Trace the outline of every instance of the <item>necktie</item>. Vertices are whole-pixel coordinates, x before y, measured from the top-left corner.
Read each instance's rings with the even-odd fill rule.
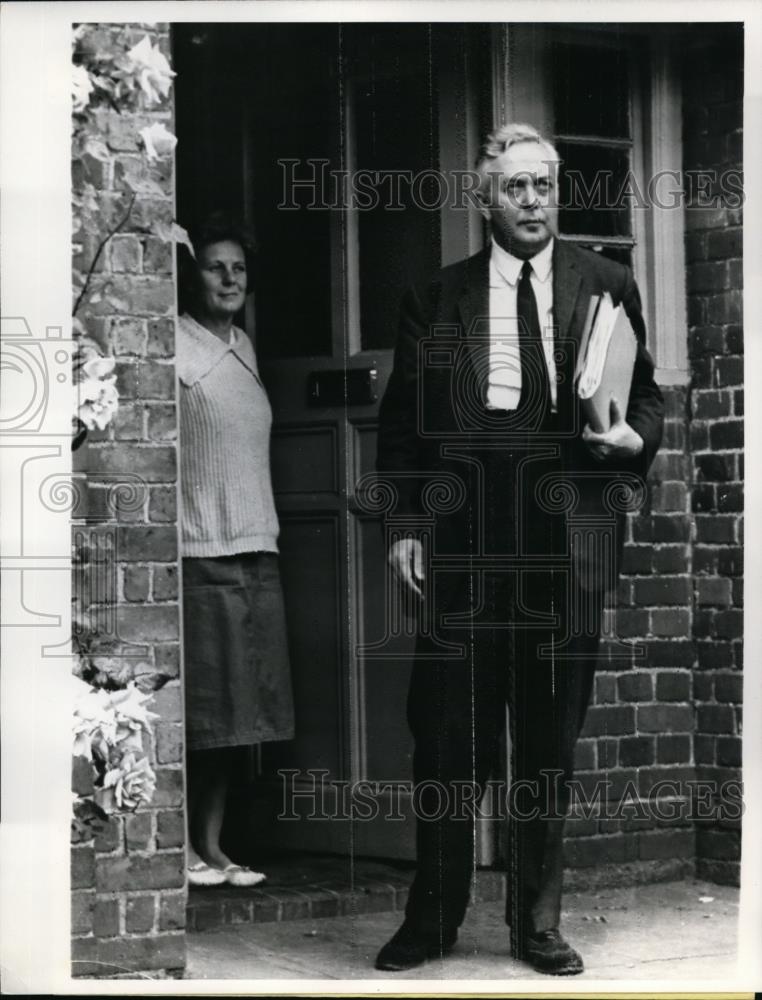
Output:
[[[519,345],[522,373],[519,409],[524,410],[529,414],[538,414],[541,421],[550,409],[551,397],[547,367],[544,355],[537,305],[531,282],[532,267],[530,261],[524,261],[517,292],[517,313],[519,333]]]

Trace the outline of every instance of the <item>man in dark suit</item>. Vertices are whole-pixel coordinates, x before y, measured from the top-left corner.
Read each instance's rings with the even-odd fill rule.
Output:
[[[381,406],[377,469],[397,494],[394,517],[403,528],[391,545],[388,559],[404,592],[417,603],[421,623],[408,700],[408,719],[414,738],[414,778],[417,788],[417,869],[402,926],[377,956],[376,968],[401,972],[452,950],[466,910],[475,855],[473,808],[464,815],[463,801],[474,801],[496,766],[507,704],[511,747],[509,878],[507,913],[514,956],[549,974],[574,974],[583,970],[582,958],[559,934],[563,830],[576,745],[591,694],[605,597],[616,584],[624,520],[662,438],[663,404],[648,351],[638,291],[629,268],[557,239],[557,152],[529,125],[508,125],[487,138],[478,165],[482,213],[492,226],[489,248],[443,270],[427,288],[409,290],[403,299],[394,368]],[[597,434],[586,424],[573,386],[577,352],[591,297],[606,292],[625,310],[639,342],[628,403],[611,399],[610,429]]]

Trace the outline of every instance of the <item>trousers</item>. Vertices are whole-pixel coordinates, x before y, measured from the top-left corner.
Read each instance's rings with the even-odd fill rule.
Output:
[[[575,748],[592,693],[603,597],[593,599],[595,614],[585,613],[587,627],[576,634],[569,626],[575,599],[575,580],[541,557],[566,552],[564,521],[536,505],[533,484],[524,480],[521,524],[512,514],[520,505],[509,501],[516,468],[508,459],[486,469],[485,484],[489,525],[484,537],[494,553],[520,546],[526,557],[519,572],[480,570],[464,574],[458,595],[449,601],[449,610],[461,611],[459,622],[439,626],[438,637],[464,650],[458,659],[415,659],[408,698],[408,721],[414,740],[413,770],[417,793],[417,869],[407,902],[406,919],[429,937],[457,928],[464,919],[475,862],[475,819],[452,807],[463,800],[465,785],[473,802],[496,767],[508,708],[510,739],[510,782],[506,789],[508,822],[508,886],[506,915],[515,955],[521,952],[526,935],[558,926],[562,892],[564,819],[569,805],[568,783],[573,776]],[[535,480],[557,467],[552,460],[535,464]]]

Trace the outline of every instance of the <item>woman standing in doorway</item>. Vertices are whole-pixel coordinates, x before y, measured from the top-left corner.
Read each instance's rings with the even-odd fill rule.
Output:
[[[189,884],[253,886],[265,878],[263,874],[233,863],[220,846],[234,748],[293,737],[293,708],[284,611],[278,564],[278,522],[274,504],[269,463],[271,412],[250,339],[234,322],[250,289],[254,243],[244,230],[216,214],[193,235],[195,261],[187,260],[181,288],[188,302],[178,324],[177,363],[179,382],[182,513],[181,517],[185,670],[186,738],[188,769]]]

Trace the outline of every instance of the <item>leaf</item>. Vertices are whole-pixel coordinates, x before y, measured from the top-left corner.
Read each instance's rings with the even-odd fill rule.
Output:
[[[108,161],[110,158],[110,153],[108,148],[102,140],[92,136],[87,138],[84,145],[84,152],[101,161]]]
[[[154,220],[151,224],[151,232],[164,242],[174,242],[186,246],[190,253],[195,259],[195,254],[193,246],[187,231],[173,220],[168,223],[161,220]]]

